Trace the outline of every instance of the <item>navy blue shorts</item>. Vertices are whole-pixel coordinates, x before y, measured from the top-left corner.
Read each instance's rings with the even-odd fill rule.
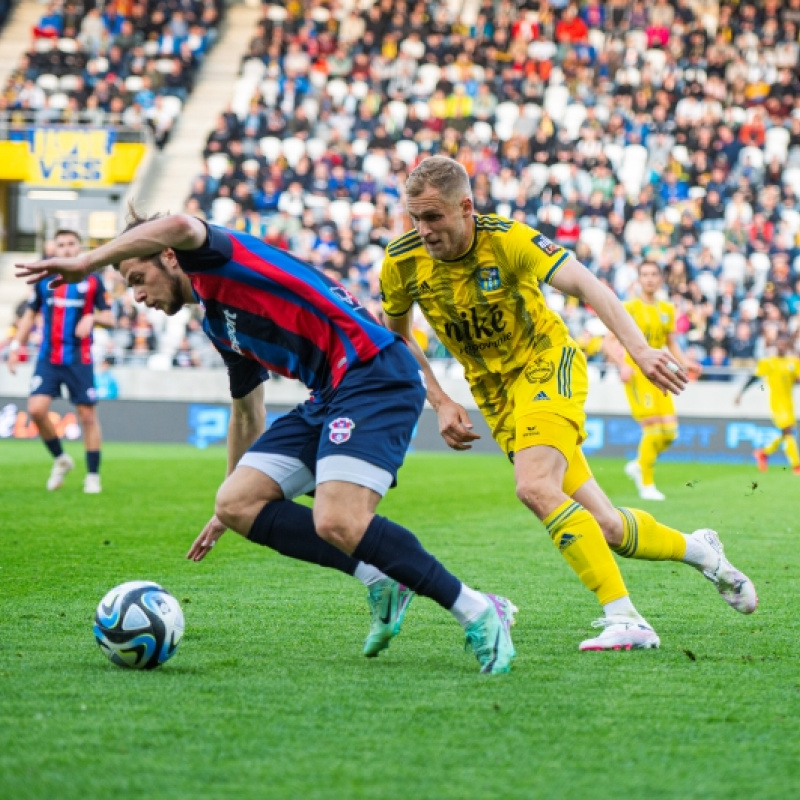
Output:
[[[98,402],[94,382],[93,364],[54,365],[47,361],[39,360],[31,380],[30,389],[30,395],[48,395],[55,398],[61,396],[62,385],[66,386],[69,392],[69,399],[75,405],[94,405]]]
[[[251,448],[249,452],[277,454],[297,458],[315,475],[317,461],[329,456],[346,456],[366,462],[387,471],[395,478],[402,464],[424,404],[426,393],[421,368],[404,343],[398,342],[384,349],[372,361],[354,366],[347,372],[339,386],[322,401],[304,403],[276,420]]]

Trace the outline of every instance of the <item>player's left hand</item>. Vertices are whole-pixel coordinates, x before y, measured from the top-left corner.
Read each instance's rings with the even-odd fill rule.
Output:
[[[51,277],[56,278],[49,284],[53,289],[65,284],[79,283],[92,271],[86,253],[76,257],[68,258],[51,258],[29,263],[15,264],[15,277],[25,279],[26,283],[33,284]]]
[[[440,404],[437,410],[439,422],[439,432],[450,448],[457,450],[467,450],[472,448],[471,442],[481,438],[479,434],[472,431],[473,426],[465,409],[460,405],[451,400],[449,400]]]
[[[226,532],[227,528],[218,519],[215,514],[207,524],[206,524],[201,533],[194,542],[187,554],[186,558],[195,561],[201,561],[211,550],[222,535]]]
[[[643,373],[653,384],[663,391],[678,394],[685,388],[688,378],[684,370],[667,351],[649,348],[642,353],[632,356]]]

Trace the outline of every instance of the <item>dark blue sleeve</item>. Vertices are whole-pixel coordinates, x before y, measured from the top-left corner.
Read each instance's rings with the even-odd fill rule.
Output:
[[[212,337],[212,342],[222,357],[228,372],[231,397],[237,399],[243,398],[253,391],[260,384],[269,379],[269,371],[258,362],[221,347]]]
[[[27,304],[27,308],[35,312],[40,311],[43,305],[44,299],[43,289],[44,285],[43,282],[34,283],[33,293]]]
[[[183,271],[189,273],[219,268],[228,262],[232,256],[232,245],[229,237],[224,228],[210,224],[201,219],[207,230],[206,240],[200,248],[192,250],[174,250],[179,264]]]
[[[110,306],[108,302],[104,285],[102,279],[98,276],[94,275],[93,277],[97,283],[94,299],[94,308],[100,311],[108,310]]]

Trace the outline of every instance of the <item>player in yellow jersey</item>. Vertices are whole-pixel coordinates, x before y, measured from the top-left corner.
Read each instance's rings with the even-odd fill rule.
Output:
[[[641,499],[661,501],[665,499],[665,495],[656,488],[654,477],[655,464],[659,455],[670,447],[678,436],[678,420],[672,395],[661,390],[645,376],[628,353],[621,347],[613,336],[608,336],[606,351],[611,361],[618,366],[634,420],[640,424],[642,431],[637,458],[625,464],[625,473],[635,482]],[[675,332],[675,308],[673,304],[657,297],[662,285],[662,272],[657,262],[645,259],[638,268],[640,295],[623,304],[651,347],[659,350],[666,347],[676,362],[686,370],[699,374],[701,368],[699,364],[685,355],[676,341]]]
[[[741,389],[733,402],[738,405],[744,392],[761,378],[765,379],[769,390],[771,415],[775,426],[780,430],[780,435],[764,448],[754,450],[754,456],[760,471],[766,472],[768,457],[773,454],[783,445],[786,456],[795,475],[800,475],[800,458],[795,432],[796,422],[792,394],[793,385],[800,380],[800,358],[791,352],[791,340],[787,335],[780,335],[776,341],[776,355],[759,360],[755,372]]]
[[[731,607],[750,614],[758,604],[753,583],[726,560],[717,533],[703,528],[688,536],[657,522],[649,513],[634,509],[615,509],[594,479],[582,451],[588,382],[585,359],[559,316],[547,307],[539,283],[545,282],[588,303],[629,352],[643,373],[661,389],[679,393],[687,381],[682,369],[667,352],[651,348],[619,300],[568,252],[525,224],[493,215],[475,216],[468,175],[460,163],[436,155],[425,160],[408,176],[405,201],[415,229],[389,243],[381,275],[382,300],[389,327],[405,336],[426,377],[429,401],[438,414],[440,433],[452,449],[468,450],[476,437],[467,411],[445,393],[412,335],[413,306],[416,302],[443,343],[463,366],[474,397],[497,442],[513,462],[517,497],[543,522],[556,547],[587,588],[594,592],[605,613],[595,624],[603,632],[579,645],[581,650],[622,650],[659,647],[659,637],[633,605],[609,546],[621,556],[651,560],[685,561],[704,573]]]

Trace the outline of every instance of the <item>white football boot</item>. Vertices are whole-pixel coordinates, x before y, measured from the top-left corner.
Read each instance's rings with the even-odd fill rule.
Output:
[[[721,596],[732,608],[743,614],[749,614],[755,611],[758,604],[758,598],[753,582],[743,573],[734,567],[724,554],[723,546],[717,533],[711,529],[701,529],[691,533],[690,538],[701,544],[707,552],[707,559],[702,567],[697,567],[707,579],[713,583]]]
[[[642,481],[641,468],[638,461],[634,459],[626,463],[624,467],[624,472],[626,476],[634,482],[638,491],[641,491],[643,486]]]
[[[579,651],[593,651],[649,649],[657,649],[660,644],[660,639],[651,626],[640,616],[613,615],[608,617],[604,617],[593,622],[592,627],[605,629],[596,637],[585,640],[579,645]]]
[[[84,480],[84,485],[83,492],[89,494],[96,494],[101,493],[102,489],[99,473],[87,473]]]
[[[75,466],[74,460],[66,453],[62,453],[59,457],[55,459],[50,476],[47,482],[47,490],[54,491],[61,487],[66,476]]]
[[[644,500],[657,501],[663,501],[667,498],[662,492],[658,490],[654,484],[641,486],[639,493],[640,498]]]

